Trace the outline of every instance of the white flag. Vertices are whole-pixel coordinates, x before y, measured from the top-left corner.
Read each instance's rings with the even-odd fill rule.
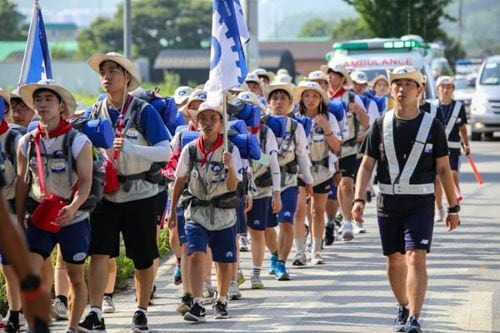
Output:
[[[247,72],[245,57],[242,42],[248,40],[248,32],[243,14],[238,0],[214,0],[213,7],[211,50],[210,70],[209,79],[205,87],[208,94],[207,99],[208,104],[214,106],[220,105],[223,92],[240,85],[244,82]],[[242,30],[244,35],[240,34]],[[235,7],[239,8],[237,11]]]

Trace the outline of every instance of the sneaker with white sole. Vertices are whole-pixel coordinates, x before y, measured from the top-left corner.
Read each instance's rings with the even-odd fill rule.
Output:
[[[90,311],[82,322],[78,324],[78,329],[80,332],[93,333],[102,332],[106,332],[106,328],[103,317],[100,321],[96,312],[92,311]]]
[[[204,307],[200,304],[198,302],[194,302],[189,312],[184,313],[184,320],[192,322],[202,322],[206,321],[206,311]]]
[[[320,254],[319,252],[313,252],[311,256],[311,263],[315,265],[317,265],[324,264],[324,260]]]
[[[242,298],[241,291],[240,293],[239,287],[237,281],[233,280],[230,285],[229,290],[229,299],[232,300],[238,300]]]
[[[181,303],[177,306],[176,311],[182,315],[185,315],[185,313],[189,312],[192,306],[194,301],[192,295],[188,293],[185,293],[181,299]]]
[[[229,315],[227,311],[227,302],[219,300],[217,300],[213,305],[214,314],[214,318],[217,319],[225,319],[229,318]]]
[[[352,223],[349,221],[345,220],[343,221],[342,232],[342,237],[344,241],[351,241],[354,237],[352,227]]]
[[[295,255],[294,260],[292,264],[294,266],[305,266],[306,264],[306,260],[307,260],[305,252],[297,252]]]
[[[203,305],[210,304],[212,304],[214,295],[216,291],[214,287],[210,286],[206,286],[203,291]]]
[[[132,321],[132,326],[130,332],[133,333],[149,333],[149,331],[147,319],[146,314],[142,311],[136,311],[134,314]]]
[[[248,241],[247,236],[245,236],[241,235],[239,238],[239,246],[240,252],[247,252],[249,251],[248,246]]]
[[[353,230],[355,234],[357,234],[366,233],[366,229],[364,225],[364,223],[355,222],[353,226]]]
[[[66,305],[57,297],[53,299],[52,308],[52,313],[53,317],[57,320],[67,320],[68,318],[68,310]]]
[[[114,313],[116,310],[113,297],[111,296],[104,296],[103,300],[102,311],[104,313]]]
[[[252,275],[251,280],[251,289],[263,289],[264,287],[263,283],[261,279],[260,275]]]

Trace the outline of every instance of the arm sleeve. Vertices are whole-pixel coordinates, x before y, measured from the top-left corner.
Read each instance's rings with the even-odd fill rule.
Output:
[[[161,141],[152,146],[146,146],[136,145],[131,143],[125,139],[123,149],[126,152],[134,155],[138,158],[142,158],[152,162],[165,162],[169,159],[171,152],[171,148],[168,140]]]
[[[235,169],[236,175],[238,182],[241,182],[243,180],[242,171],[242,160],[238,149],[236,145],[233,145],[232,155],[234,167]]]
[[[268,130],[266,136],[266,154],[270,154],[270,169],[272,177],[272,185],[273,191],[281,191],[281,175],[279,163],[277,154],[278,148],[277,142],[274,134],[272,130]]]
[[[372,125],[379,116],[378,108],[375,102],[374,101],[370,101],[368,109],[368,115],[370,119],[370,125]]]

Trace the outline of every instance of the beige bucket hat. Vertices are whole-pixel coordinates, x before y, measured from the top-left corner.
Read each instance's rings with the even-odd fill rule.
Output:
[[[66,117],[71,117],[75,111],[77,104],[75,99],[71,93],[67,90],[61,86],[56,84],[54,80],[42,80],[35,84],[29,84],[19,87],[19,94],[20,96],[27,106],[34,110],[33,101],[33,95],[37,90],[42,89],[46,89],[52,91],[58,95],[65,104],[65,109],[63,112]]]
[[[101,64],[106,61],[112,61],[117,63],[127,71],[130,76],[130,81],[128,85],[128,91],[131,91],[140,86],[141,80],[139,72],[136,66],[133,62],[123,55],[119,53],[115,52],[110,52],[105,54],[95,54],[91,56],[88,60],[89,66],[95,71],[99,74]]]

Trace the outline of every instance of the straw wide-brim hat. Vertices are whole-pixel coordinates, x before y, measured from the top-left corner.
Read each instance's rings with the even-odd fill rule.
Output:
[[[130,76],[130,81],[127,88],[129,92],[140,86],[141,80],[139,72],[137,68],[133,62],[123,55],[119,53],[115,52],[110,52],[105,54],[95,54],[91,56],[88,60],[89,66],[95,71],[99,74],[100,70],[100,66],[103,62],[108,61],[112,61],[118,64],[126,70]]]
[[[322,80],[328,82],[329,82],[329,78],[326,72],[319,70],[311,72],[310,72],[307,78],[307,80],[312,81],[318,81]]]
[[[71,93],[67,90],[59,85],[55,84],[53,80],[42,80],[35,84],[29,84],[19,87],[19,94],[22,99],[27,106],[34,110],[35,110],[33,103],[33,95],[37,90],[42,89],[46,89],[52,91],[58,95],[65,104],[65,109],[63,112],[66,117],[71,117],[75,111],[77,103],[75,99]]]
[[[252,73],[258,76],[267,76],[270,83],[271,82],[275,79],[276,74],[270,71],[266,71],[266,70],[262,68],[258,68]]]
[[[222,108],[222,105],[214,106],[211,105],[207,102],[203,102],[200,106],[197,113],[197,116],[199,116],[202,112],[212,110],[210,111],[214,111],[220,114],[222,118],[224,116]]]
[[[359,84],[368,84],[368,78],[365,72],[356,70],[356,71],[351,72],[350,77],[352,81],[353,82]]]
[[[370,84],[371,84],[372,88],[374,88],[378,81],[385,81],[389,86],[389,82],[386,76],[384,75],[379,75],[377,76],[372,80]]]
[[[441,76],[437,79],[436,84],[436,88],[437,88],[441,85],[451,85],[455,86],[454,81],[454,79],[450,76]]]
[[[411,66],[400,66],[395,68],[391,71],[392,70],[387,70],[387,75],[390,83],[391,85],[393,81],[401,79],[408,79],[412,80],[416,82],[418,86],[422,86],[422,75],[420,71]]]
[[[320,70],[328,74],[330,70],[331,71],[342,75],[345,79],[344,85],[351,85],[352,83],[349,73],[346,68],[341,64],[330,63],[328,65],[324,65],[320,66]]]
[[[259,98],[255,93],[248,91],[243,91],[238,94],[237,99],[247,102],[251,104],[257,105],[262,113],[266,112],[266,108]]]
[[[311,81],[301,81],[295,89],[294,94],[294,102],[299,103],[301,102],[302,96],[305,91],[311,90],[315,91],[320,94],[321,97],[323,102],[324,103],[328,105],[329,101],[328,95],[327,94],[321,87],[317,82]]]
[[[4,99],[10,107],[10,105],[11,93],[9,91],[5,90],[4,91],[1,87],[0,89],[0,97]]]
[[[263,85],[262,81],[259,78],[255,73],[248,73],[245,79],[245,83],[252,82],[259,84],[260,87],[264,86]]]
[[[268,85],[263,88],[263,94],[267,101],[269,101],[269,97],[273,91],[280,90],[282,90],[288,93],[290,97],[290,99],[293,99],[294,86],[292,84],[286,83],[273,83],[269,85]]]
[[[192,112],[190,112],[189,105],[194,101],[198,101],[205,102],[207,98],[207,92],[203,90],[199,89],[195,89],[190,95],[187,101],[179,110],[183,113],[187,113],[193,118],[197,117],[195,116],[197,115]]]

